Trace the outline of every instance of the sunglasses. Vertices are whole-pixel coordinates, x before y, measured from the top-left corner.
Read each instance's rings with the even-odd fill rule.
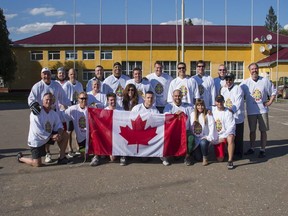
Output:
[[[134,89],[128,89],[128,91],[134,91]]]
[[[228,81],[232,81],[234,80],[230,78],[228,78],[224,80]]]
[[[219,69],[219,71],[227,71],[224,69]]]
[[[202,65],[200,65],[202,66],[198,65],[197,66],[197,67],[202,68],[206,67]]]
[[[82,97],[84,98],[78,98],[81,100],[87,100],[87,97]]]
[[[184,67],[178,67],[179,70],[183,69],[187,69]]]

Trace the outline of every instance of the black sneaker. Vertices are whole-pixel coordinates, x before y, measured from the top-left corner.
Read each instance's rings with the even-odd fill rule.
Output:
[[[265,158],[266,156],[265,151],[261,151],[261,149],[258,156],[258,158]]]
[[[23,163],[23,162],[19,160],[19,159],[23,157],[23,156],[22,152],[18,152],[16,156],[17,160],[19,163]]]
[[[227,166],[228,170],[232,170],[234,168],[233,161],[228,161]]]
[[[65,157],[61,158],[63,159],[58,158],[57,164],[61,165],[64,164],[69,164],[72,162],[70,160]]]
[[[244,155],[249,155],[254,154],[255,151],[251,148],[249,150],[244,153]]]

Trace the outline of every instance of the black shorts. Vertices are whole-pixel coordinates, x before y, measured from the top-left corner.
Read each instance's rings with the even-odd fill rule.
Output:
[[[71,132],[72,131],[74,130],[74,126],[73,121],[69,121],[67,127],[67,131]]]
[[[55,141],[54,141],[50,138],[46,144],[53,145],[54,145]],[[55,131],[52,131],[52,135],[56,134],[59,132]],[[45,146],[45,145],[44,144],[44,146]]]
[[[80,143],[78,143],[79,147],[79,150],[84,149],[85,149],[86,145],[86,139],[84,140]]]
[[[38,159],[46,155],[45,144],[39,147],[31,147],[32,159]]]

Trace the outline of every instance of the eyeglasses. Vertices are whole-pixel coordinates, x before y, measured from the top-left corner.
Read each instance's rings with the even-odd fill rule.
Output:
[[[178,67],[179,70],[183,69],[183,70],[187,68],[183,67]]]
[[[134,91],[134,89],[128,89],[128,91]]]
[[[87,100],[87,97],[82,97],[84,98],[78,98],[81,100]]]
[[[219,71],[226,71],[226,69],[219,69]]]
[[[197,65],[197,67],[202,68],[206,67],[202,65]]]

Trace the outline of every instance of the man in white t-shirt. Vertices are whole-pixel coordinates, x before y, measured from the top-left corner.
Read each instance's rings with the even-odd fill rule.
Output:
[[[267,132],[269,129],[268,115],[269,107],[273,102],[277,94],[272,83],[266,78],[259,76],[259,66],[255,63],[251,63],[248,67],[251,77],[243,81],[240,85],[243,90],[246,101],[246,109],[250,132],[250,149],[244,154],[247,155],[254,154],[255,143],[256,137],[256,127],[258,121],[259,129],[261,133],[261,148],[258,157],[262,158],[266,156],[265,151],[267,140]]]
[[[182,93],[182,101],[183,103],[187,103],[193,106],[196,99],[200,98],[197,82],[193,78],[189,78],[186,74],[186,64],[183,62],[179,62],[177,65],[178,73],[178,77],[172,80],[169,87],[167,100],[169,104],[170,103],[173,102],[173,93],[175,89],[180,89]]]
[[[65,152],[67,145],[68,138],[68,134],[63,130],[63,126],[60,120],[59,116],[51,107],[53,103],[53,97],[52,93],[44,93],[42,101],[42,107],[39,113],[36,115],[31,112],[30,117],[30,123],[28,139],[28,144],[31,148],[32,158],[23,157],[23,155],[20,151],[17,155],[17,159],[18,161],[35,167],[39,167],[43,165],[41,158],[46,155],[45,145],[52,145],[56,141],[60,149],[60,155],[58,159],[58,164],[66,164],[70,162],[65,156]]]
[[[156,61],[154,65],[154,68],[155,72],[148,75],[147,74],[147,78],[149,81],[154,93],[155,93],[156,101],[156,106],[160,113],[163,113],[163,110],[165,106],[167,103],[168,92],[170,83],[171,82],[173,78],[168,74],[163,72],[163,67],[162,62],[158,61]]]
[[[182,102],[182,91],[179,89],[175,89],[172,94],[173,100],[173,102],[166,105],[164,109],[164,114],[175,114],[179,115],[182,113],[183,113],[187,116],[186,123],[186,130],[188,133],[190,125],[189,122],[189,118],[193,110],[193,108],[190,104]],[[184,163],[185,164],[188,166],[192,165],[191,155],[193,148],[192,146],[187,146],[187,151]]]
[[[192,77],[196,80],[199,90],[200,98],[204,100],[205,103],[205,107],[209,110],[211,110],[213,105],[215,104],[215,100],[216,94],[215,88],[214,81],[212,77],[205,74],[205,62],[201,60],[199,60],[196,65],[197,68],[196,69],[197,74]]]
[[[117,97],[117,104],[122,107],[123,93],[126,83],[126,81],[130,79],[128,76],[122,74],[122,66],[119,62],[115,62],[113,66],[113,74],[108,77],[104,80],[102,88],[103,88],[103,93],[106,94],[111,93],[115,93]]]
[[[220,64],[218,68],[218,77],[214,78],[214,86],[215,84],[216,95],[219,95],[222,87],[226,85],[225,79],[226,73],[227,75],[227,70],[225,65],[224,64]]]
[[[99,65],[97,65],[95,69],[95,76],[88,81],[86,85],[86,92],[90,92],[92,89],[92,81],[99,80],[101,83],[101,87],[104,80],[104,70],[103,66]]]

